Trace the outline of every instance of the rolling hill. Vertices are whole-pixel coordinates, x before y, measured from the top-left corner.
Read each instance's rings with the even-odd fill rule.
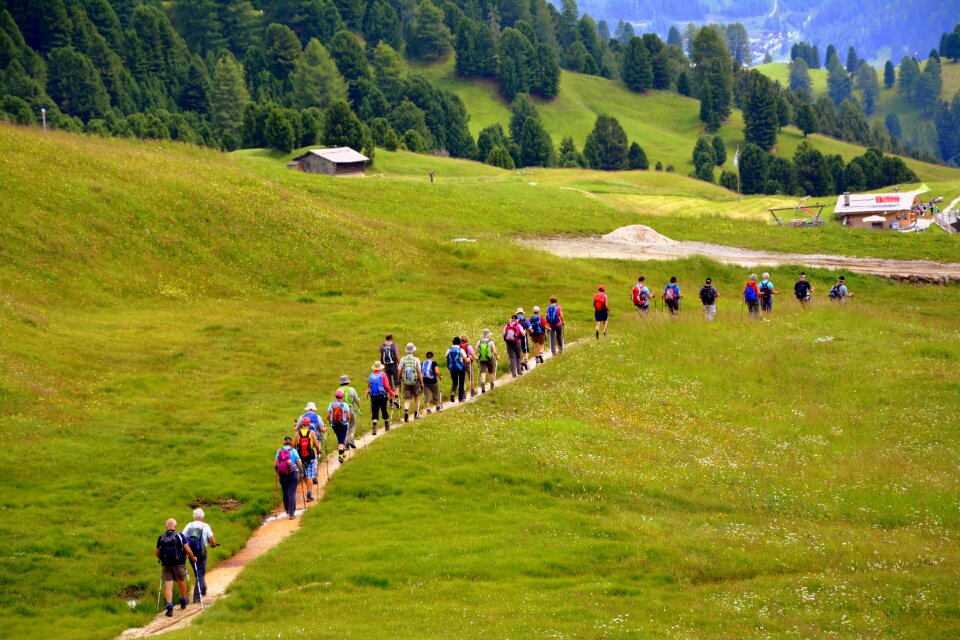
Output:
[[[212,551],[215,562],[236,551],[273,504],[272,454],[305,401],[328,398],[343,372],[362,382],[385,332],[439,353],[455,335],[497,328],[518,305],[529,307],[557,294],[565,307],[570,341],[590,337],[547,366],[465,408],[392,433],[348,462],[299,533],[244,571],[225,600],[176,637],[226,638],[289,635],[380,638],[603,637],[686,635],[707,638],[784,636],[801,627],[812,635],[951,637],[960,632],[955,602],[960,525],[955,464],[960,449],[956,325],[960,287],[916,287],[850,274],[856,298],[841,308],[822,299],[835,274],[810,269],[818,303],[804,311],[782,296],[769,323],[741,321],[736,300],[745,270],[696,259],[659,263],[559,259],[515,244],[520,237],[599,234],[636,221],[662,225],[671,233],[798,246],[814,252],[850,248],[896,257],[956,255],[955,238],[855,232],[832,224],[810,235],[761,224],[766,198],[737,198],[716,186],[665,173],[552,170],[507,173],[477,163],[385,152],[365,179],[335,179],[287,171],[282,156],[256,150],[227,155],[178,144],[139,143],[0,125],[0,354],[1,530],[7,541],[0,558],[6,600],[0,618],[8,638],[34,637],[38,625],[59,638],[107,639],[153,615],[157,574],[152,546],[167,516],[186,520],[192,505],[204,503],[222,549]],[[677,274],[689,299],[678,319],[653,311],[640,325],[627,295],[640,270],[656,288]],[[600,282],[609,287],[613,312],[610,339],[594,340],[590,297]],[[707,326],[696,308],[695,289],[709,275],[721,291],[719,320]],[[771,270],[786,291],[797,267]],[[641,206],[618,206],[606,199],[638,198]]]

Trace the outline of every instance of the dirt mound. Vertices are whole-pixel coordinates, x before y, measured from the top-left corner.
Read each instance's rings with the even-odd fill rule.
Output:
[[[677,244],[675,241],[657,232],[648,226],[637,224],[619,228],[603,236],[602,240],[607,242],[622,243],[620,242],[629,243],[651,245],[673,245]]]

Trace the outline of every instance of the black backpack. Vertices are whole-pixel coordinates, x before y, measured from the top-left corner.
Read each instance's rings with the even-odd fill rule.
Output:
[[[160,538],[158,542],[159,556],[160,563],[164,566],[176,566],[185,564],[186,560],[186,553],[183,547],[184,540],[180,533],[173,531],[166,531]]]
[[[712,285],[704,285],[700,291],[699,296],[704,305],[710,305],[714,304],[715,300],[715,296]]]

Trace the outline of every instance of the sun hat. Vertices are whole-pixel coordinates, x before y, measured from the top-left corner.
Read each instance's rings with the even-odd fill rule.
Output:
[[[341,389],[337,389],[335,392],[335,397],[338,399],[342,399],[344,396],[344,391]]]
[[[350,383],[349,376],[345,374],[340,376],[340,383],[341,385],[348,384]]]
[[[304,410],[305,411],[316,411],[317,407],[315,403],[313,402],[308,402]]]
[[[491,331],[488,329],[486,328],[482,330],[482,334],[484,338],[489,338],[491,334]]]
[[[524,311],[522,307],[518,307],[517,311],[516,312],[517,314],[521,314],[525,312]]]
[[[538,306],[534,306],[533,308],[533,312],[535,313],[539,313],[540,311],[540,307]]]
[[[380,361],[376,361],[372,366],[371,369],[374,371],[382,371],[384,367],[383,365]]]
[[[406,345],[405,349],[405,353],[410,354],[414,353],[416,350],[415,344],[411,342]]]

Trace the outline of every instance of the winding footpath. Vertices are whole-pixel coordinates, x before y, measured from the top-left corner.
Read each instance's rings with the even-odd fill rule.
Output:
[[[324,498],[326,486],[341,466],[335,452],[326,457],[326,471],[322,461],[318,464],[318,485],[313,489],[317,497],[314,502],[304,504],[302,492],[297,493],[298,506],[297,517],[291,521],[281,509],[279,515],[271,515],[251,536],[244,547],[233,556],[216,564],[206,573],[207,593],[203,600],[205,611],[226,596],[228,587],[247,565],[272,549],[300,529],[305,511],[318,504]],[[184,611],[175,606],[174,618],[168,618],[162,610],[149,622],[143,626],[128,629],[119,636],[119,640],[124,640],[154,636],[186,627],[202,612],[200,605],[190,604]],[[390,432],[381,431],[375,436],[370,433],[356,439],[357,449],[351,453],[351,457],[387,434],[403,427],[420,423],[437,414],[424,415],[417,421],[404,424],[401,418],[396,424],[392,424]],[[455,410],[487,395],[478,393],[475,397],[468,397],[464,402],[451,405],[447,402],[442,413]],[[492,393],[504,386],[522,378],[511,379],[508,374],[498,377],[496,389],[487,392]],[[543,355],[545,362],[552,358],[548,348]],[[579,340],[564,345],[567,350],[576,346]],[[531,360],[528,374],[539,366]],[[192,592],[192,582],[187,589]]]

